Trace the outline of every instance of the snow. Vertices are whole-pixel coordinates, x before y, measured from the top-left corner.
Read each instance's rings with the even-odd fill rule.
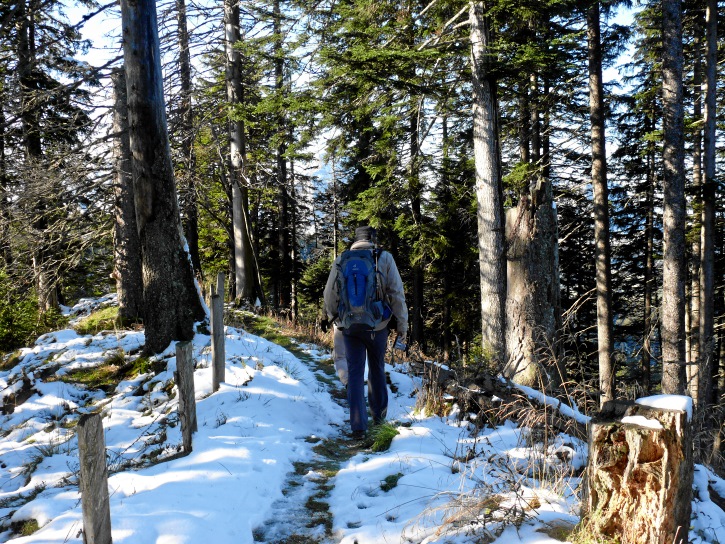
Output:
[[[693,406],[691,397],[680,395],[654,395],[637,399],[636,404],[653,408],[679,411],[686,412],[688,421],[692,421],[692,416]]]
[[[420,380],[408,374],[404,364],[387,365],[391,386],[388,418],[399,432],[387,452],[355,447],[348,435],[347,409],[332,396],[337,385],[329,353],[313,345],[295,344],[298,355],[241,329],[226,327],[226,378],[216,393],[211,388],[210,337],[198,333],[193,340],[198,428],[190,455],[177,456],[182,442],[173,377],[176,364],[174,344],[157,358],[165,363],[165,371],[122,381],[112,393],[90,391],[59,379],[71,369],[97,366],[114,353],[135,354],[144,341],[142,331],[118,331],[82,336],[69,329],[44,335],[31,347],[21,350],[19,364],[0,373],[0,383],[5,397],[24,380],[32,384],[35,392],[11,412],[0,416],[0,518],[15,523],[36,519],[41,529],[22,538],[7,530],[0,534],[0,543],[83,543],[75,424],[81,412],[102,407],[108,463],[111,518],[114,544],[280,543],[289,535],[289,525],[304,529],[311,515],[302,506],[322,489],[316,484],[330,472],[327,493],[318,500],[327,502],[332,519],[327,536],[321,527],[306,529],[323,544],[415,543],[420,544],[472,544],[488,531],[495,543],[556,543],[554,528],[571,528],[578,522],[580,475],[586,463],[586,443],[563,434],[551,438],[546,446],[534,440],[531,430],[508,421],[480,429],[463,419],[455,406],[447,417],[423,414],[415,408]],[[725,540],[725,513],[710,500],[709,488],[725,494],[725,482],[700,465],[696,469],[691,540],[695,544]],[[319,462],[319,445],[341,443],[343,454],[333,456],[339,466],[334,470]],[[585,416],[541,395],[543,401],[580,420]],[[68,310],[83,316],[93,308],[93,301],[84,301],[82,307]]]
[[[646,416],[636,415],[634,416],[626,416],[621,419],[622,423],[632,424],[640,426],[657,430],[661,430],[664,429],[663,425],[657,420],[644,417]]]
[[[559,410],[560,413],[584,425],[588,424],[592,418],[583,414],[576,409],[561,402],[560,400],[547,396],[543,393],[532,388],[511,382],[511,385],[520,390],[530,398],[534,399],[543,405],[547,405]]]

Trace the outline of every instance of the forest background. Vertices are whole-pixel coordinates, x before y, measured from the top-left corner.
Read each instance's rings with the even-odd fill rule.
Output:
[[[380,244],[394,254],[406,285],[411,317],[410,341],[420,351],[455,365],[493,370],[523,382],[569,382],[572,397],[587,410],[610,398],[630,398],[657,391],[686,392],[705,405],[719,406],[725,387],[723,218],[722,127],[714,124],[723,89],[712,59],[723,40],[708,22],[717,21],[718,2],[486,2],[289,2],[199,3],[180,1],[157,3],[166,117],[180,214],[195,275],[205,286],[221,271],[231,278],[228,300],[264,309],[301,324],[320,323],[322,290],[334,255],[345,247],[355,226],[364,223],[378,227]],[[131,278],[122,264],[135,254],[123,188],[130,185],[129,149],[124,150],[124,86],[115,75],[123,64],[118,6],[85,1],[73,6],[54,1],[0,1],[0,293],[0,350],[9,353],[59,323],[58,305],[118,289],[122,319],[142,318],[141,274]],[[486,259],[482,257],[481,178],[477,177],[474,97],[477,93],[476,10],[482,8],[485,75],[494,106],[495,190],[507,211],[506,248],[509,280],[505,303],[507,352],[492,349],[487,320]],[[99,44],[83,38],[84,24],[101,16],[109,32]],[[612,23],[617,8],[635,9],[627,27]],[[671,7],[683,8],[674,41],[668,27]],[[686,376],[672,388],[666,371],[668,362]],[[669,87],[679,57],[680,78],[673,102]],[[603,86],[601,73],[616,68],[620,79]],[[102,62],[87,52],[108,43]],[[671,317],[684,326],[672,341]],[[673,262],[688,266],[675,274],[669,267]],[[681,46],[673,65],[672,42]],[[79,21],[65,13],[83,13]]]

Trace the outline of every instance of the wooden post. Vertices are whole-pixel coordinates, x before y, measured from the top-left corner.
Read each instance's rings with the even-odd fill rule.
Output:
[[[622,544],[687,544],[690,523],[693,476],[693,441],[688,409],[666,409],[660,400],[665,398],[665,404],[675,405],[677,400],[685,397],[670,396],[643,398],[627,409],[625,416],[620,420],[592,423],[590,430],[590,449],[586,478],[586,492],[583,502],[582,529],[594,537],[616,540]],[[647,403],[650,398],[658,399],[657,403]]]
[[[225,380],[225,341],[223,315],[224,295],[224,273],[219,273],[217,277],[217,283],[216,288],[212,285],[211,307],[211,330],[212,340],[211,344],[212,352],[212,366],[213,374],[212,378],[213,392],[216,392],[219,388],[219,384]]]
[[[80,478],[79,487],[82,499],[83,526],[84,544],[112,544],[110,510],[104,433],[100,413],[83,414],[78,421],[78,437],[80,468]]]
[[[197,423],[195,399],[194,378],[194,365],[192,353],[192,343],[188,341],[177,343],[176,348],[177,370],[175,378],[177,383],[179,394],[179,419],[180,419],[184,451],[189,454],[192,450],[192,433],[198,430]]]

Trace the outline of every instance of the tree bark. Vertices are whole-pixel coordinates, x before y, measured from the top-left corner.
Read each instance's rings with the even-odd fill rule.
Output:
[[[515,382],[529,386],[537,386],[552,380],[558,384],[563,378],[556,355],[559,300],[556,265],[557,245],[557,230],[550,182],[539,177],[530,194],[522,195],[518,207],[510,210],[506,213],[507,277],[506,322],[506,344],[508,353],[503,375]]]
[[[115,210],[114,239],[114,274],[118,299],[120,317],[133,320],[143,317],[143,285],[140,243],[136,221],[132,169],[132,160],[129,136],[126,79],[122,68],[112,74],[115,97],[115,105],[113,115],[113,132],[115,136],[114,155],[115,165],[114,182]]]
[[[647,171],[645,236],[646,240],[645,257],[643,304],[644,322],[644,329],[642,355],[643,390],[648,394],[651,387],[652,336],[654,332],[653,327],[653,307],[652,300],[655,287],[654,252],[654,196],[656,175],[655,170],[655,161],[653,145],[649,143],[647,154]]]
[[[13,258],[9,237],[8,229],[10,216],[8,212],[9,206],[9,201],[7,195],[9,180],[7,173],[6,153],[5,149],[6,129],[6,119],[4,109],[0,106],[0,259],[2,259],[1,265],[8,267],[12,264]],[[0,87],[0,104],[4,104],[6,97],[4,89]]]
[[[716,94],[717,70],[717,0],[707,0],[706,11],[706,43],[705,90],[704,113],[705,117],[704,138],[704,175],[700,249],[701,253],[700,280],[701,293],[700,300],[700,329],[699,334],[701,379],[699,401],[701,408],[712,402],[712,381],[716,368],[714,362],[716,358],[714,328],[715,302],[715,212],[717,200],[716,159]]]
[[[597,323],[600,399],[600,405],[614,398],[614,376],[612,360],[613,350],[613,328],[611,286],[611,264],[608,187],[605,142],[605,121],[602,70],[602,55],[600,35],[600,2],[594,2],[587,10],[588,59],[592,156],[592,183],[594,195],[593,205],[594,219],[596,283],[597,295]]]
[[[420,177],[420,171],[419,114],[419,98],[413,95],[410,99],[411,107],[409,122],[410,163],[409,172],[409,191],[411,202],[412,222],[420,229],[423,224],[423,216],[421,208],[421,201],[422,185]],[[424,273],[423,266],[419,261],[412,265],[413,284],[412,289],[412,304],[410,309],[411,331],[411,342],[416,343],[424,348],[425,344],[424,316]]]
[[[682,3],[678,0],[663,0],[663,56],[662,60],[663,82],[663,118],[664,198],[663,231],[664,247],[663,260],[662,315],[662,391],[666,394],[684,394],[686,386],[685,359],[685,285],[686,281],[685,236],[686,208],[684,189],[684,123],[682,74],[683,70],[682,19]]]
[[[289,310],[291,302],[291,274],[289,212],[289,197],[286,155],[287,149],[287,138],[286,119],[281,112],[277,118],[278,125],[277,127],[278,141],[276,149],[277,168],[276,166],[277,188],[278,218],[277,233],[278,254],[280,266],[277,273],[278,277],[278,290],[275,303],[278,310]],[[273,13],[275,88],[277,99],[281,102],[285,93],[284,78],[284,62],[282,44],[281,11],[280,0],[274,0]]]
[[[255,296],[261,296],[257,276],[249,219],[248,186],[246,178],[246,147],[244,121],[231,111],[229,123],[229,131],[231,166],[230,177],[232,188],[232,218],[234,257],[235,299],[236,303],[254,303]],[[243,89],[241,75],[241,55],[234,45],[240,41],[239,12],[239,3],[232,0],[225,0],[224,5],[225,20],[226,78],[227,99],[232,109],[240,107],[243,102]]]
[[[690,241],[689,282],[687,286],[686,331],[686,370],[687,390],[697,406],[701,381],[699,344],[700,324],[700,272],[701,246],[702,174],[702,129],[696,125],[691,128],[692,132],[692,158],[691,207],[693,211],[689,227],[691,231],[688,237]],[[695,120],[702,118],[702,30],[699,10],[697,10],[693,41],[693,116]]]
[[[694,466],[693,461],[691,423],[685,411],[657,409],[634,404],[621,421],[592,423],[590,429],[590,451],[586,477],[586,492],[583,504],[583,527],[595,537],[603,537],[627,544],[639,544],[645,542],[652,544],[687,544],[690,522]]]
[[[473,102],[473,128],[477,210],[479,259],[482,315],[482,343],[485,352],[489,353],[494,362],[503,365],[506,356],[505,320],[506,290],[506,261],[504,242],[504,217],[497,128],[497,117],[495,92],[495,82],[488,66],[489,38],[483,2],[472,2],[470,7],[472,84]]]
[[[26,0],[21,0],[16,4],[17,50],[17,68],[21,109],[20,113],[25,161],[25,167],[28,179],[35,177],[34,172],[41,172],[44,168],[43,152],[40,123],[41,111],[37,104],[38,82],[35,73],[36,58],[35,23],[36,2],[32,0],[26,5]],[[35,205],[33,227],[35,237],[33,241],[32,256],[33,267],[38,298],[38,308],[41,313],[57,308],[58,302],[56,268],[50,263],[51,250],[47,237],[48,222],[47,215],[49,206],[46,198],[42,196]]]
[[[144,294],[144,321],[147,352],[158,353],[164,350],[172,340],[192,340],[194,322],[205,317],[182,232],[169,145],[164,100],[155,2],[148,0],[121,0],[124,55],[128,96],[130,144],[133,156],[133,172],[137,226],[141,245]]]
[[[198,215],[195,178],[196,159],[193,144],[194,134],[192,100],[192,85],[189,34],[187,26],[186,5],[185,0],[176,0],[178,31],[179,59],[180,91],[181,98],[180,109],[180,126],[182,165],[182,177],[180,185],[185,189],[181,201],[184,233],[188,244],[189,252],[194,269],[200,278],[202,274],[198,243]]]

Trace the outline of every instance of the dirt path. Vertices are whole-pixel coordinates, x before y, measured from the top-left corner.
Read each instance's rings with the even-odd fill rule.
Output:
[[[305,462],[296,463],[293,471],[288,474],[282,490],[283,497],[272,505],[272,511],[268,519],[253,530],[254,541],[266,544],[333,544],[339,540],[335,540],[332,528],[333,519],[328,500],[334,486],[333,479],[344,464],[356,454],[366,449],[369,445],[351,438],[349,428],[343,424],[337,426],[337,432],[330,438],[309,437],[307,442],[314,443],[312,458]],[[312,370],[322,389],[336,402],[347,409],[346,393],[335,373],[331,359],[320,360],[312,357],[302,348],[296,344],[290,344],[289,339],[266,327],[262,322],[246,314],[240,326],[287,349]]]
[[[272,513],[267,521],[254,529],[253,534],[255,542],[270,544],[331,544],[335,542],[332,530],[332,517],[327,500],[334,486],[332,481],[343,464],[366,447],[364,443],[351,439],[349,430],[338,427],[337,433],[330,439],[308,438],[309,442],[314,443],[313,449],[314,455],[309,461],[296,463],[294,471],[288,473],[282,492],[284,496],[272,505]],[[327,364],[314,359],[298,349],[290,349],[297,357],[311,368],[323,388],[341,405],[346,407],[345,391],[337,380],[331,362]]]

